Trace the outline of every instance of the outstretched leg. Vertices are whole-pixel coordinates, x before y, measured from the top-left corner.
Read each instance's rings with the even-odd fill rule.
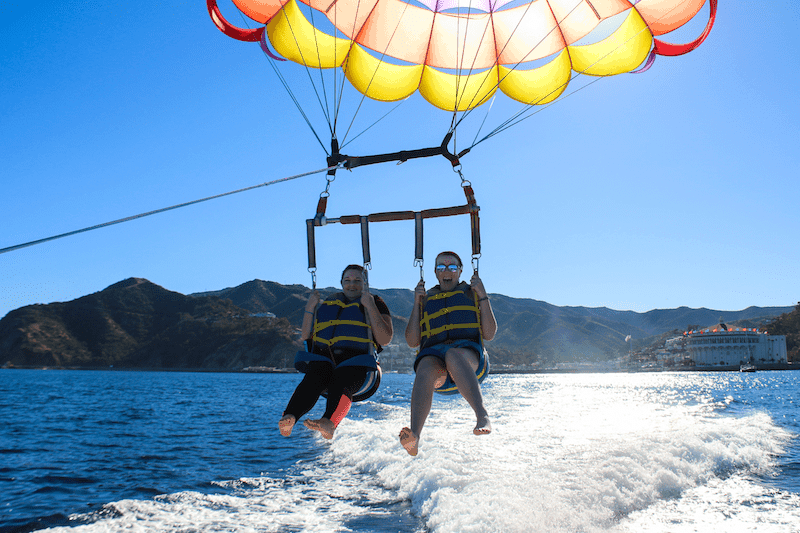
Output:
[[[352,403],[352,396],[360,387],[366,378],[367,370],[361,367],[347,367],[334,370],[333,379],[328,387],[328,396],[325,413],[319,420],[307,420],[303,423],[308,428],[319,432],[326,439],[332,439],[335,430],[348,413]]]
[[[411,456],[417,454],[420,435],[431,409],[434,390],[445,382],[447,374],[444,364],[437,357],[429,356],[421,359],[417,366],[415,379],[412,391],[411,404],[411,428],[403,428],[400,434],[401,444]]]
[[[308,370],[294,392],[279,422],[279,430],[282,436],[290,436],[294,425],[300,418],[313,408],[323,390],[327,388],[332,379],[332,368],[330,364],[316,361],[308,364]]]
[[[445,355],[447,369],[461,394],[472,408],[475,413],[477,422],[473,432],[476,436],[491,433],[491,425],[488,413],[485,408],[479,382],[475,374],[479,363],[478,356],[473,350],[466,348],[451,348]]]

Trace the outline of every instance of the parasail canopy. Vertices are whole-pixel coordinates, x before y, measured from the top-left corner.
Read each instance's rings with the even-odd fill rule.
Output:
[[[678,55],[691,51],[703,42],[714,24],[717,0],[710,0],[709,18],[703,33],[691,43],[675,45],[657,38],[685,25],[698,14],[706,0],[420,0],[414,3],[401,0],[233,0],[242,13],[260,25],[252,29],[240,29],[225,20],[214,0],[207,0],[210,14],[216,25],[227,35],[243,41],[268,41],[279,56],[313,69],[342,69],[349,83],[366,97],[382,101],[400,101],[417,91],[434,106],[452,112],[468,111],[484,103],[498,91],[529,106],[551,103],[563,93],[575,73],[592,76],[608,76],[633,71],[644,64],[648,65],[656,55]],[[306,5],[305,14],[298,1]]]

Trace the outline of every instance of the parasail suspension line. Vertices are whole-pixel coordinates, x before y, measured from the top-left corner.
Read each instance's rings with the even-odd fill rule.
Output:
[[[343,141],[342,148],[348,144],[354,141],[369,130],[380,122],[402,105],[409,97],[400,101],[391,109],[382,116],[376,120],[359,133],[354,136],[353,138],[346,142]],[[355,117],[354,117],[349,126],[345,134],[344,138],[346,138],[350,131],[354,123]]]
[[[343,146],[347,144],[345,142],[350,131],[353,127],[356,119],[367,97],[366,95],[374,80],[378,73],[378,69],[376,69],[371,76],[366,88],[361,97],[344,135],[342,138]],[[382,52],[379,61],[383,62],[385,56],[397,33],[401,21],[409,7],[409,3],[403,2],[403,8],[401,13],[397,20],[397,23]],[[382,117],[375,121],[364,130],[358,134],[350,142],[374,126],[408,99],[408,97],[399,102],[396,106]],[[352,23],[356,25],[361,7],[361,0],[358,0]],[[340,97],[344,90],[344,83],[346,76],[343,74]],[[352,38],[350,41],[352,46],[354,42]],[[336,0],[333,0],[332,7]],[[338,115],[338,107],[337,109],[337,117]]]
[[[476,133],[475,137],[471,146],[474,147],[479,135],[485,124],[492,109],[497,96],[496,92],[489,103],[489,105],[485,115]]]
[[[475,110],[483,102],[479,102],[479,104],[463,112],[461,117],[456,122],[456,113],[453,117],[454,123],[451,124],[452,131]],[[550,30],[547,35],[543,36],[531,49],[531,53],[551,34],[559,28],[559,21]],[[524,15],[519,20],[517,24],[512,31],[508,40],[498,55],[502,53],[511,41],[511,37],[514,36],[521,25]],[[470,105],[474,102],[475,97],[489,78],[487,75],[476,90],[475,94],[471,100]],[[577,2],[570,12],[565,15],[563,20],[570,16],[583,2]],[[531,8],[533,2],[529,2],[525,8],[525,15]],[[494,85],[494,89],[498,88],[502,80],[498,80]],[[512,70],[516,69],[519,64],[518,62]],[[481,38],[481,42],[483,42],[484,33]],[[469,73],[474,69],[471,66]],[[470,148],[475,146],[474,143]],[[474,60],[473,65],[474,68]]]
[[[238,13],[247,29],[236,28],[225,20],[217,5],[217,0],[207,0],[207,6],[209,14],[217,27],[225,34],[238,40],[247,41],[258,41],[262,51],[269,61],[271,67],[305,122],[327,155],[327,150],[295,94],[292,90],[286,79],[277,67],[277,61],[287,61],[277,56],[271,52],[267,43],[267,33],[264,27],[253,29],[247,28],[249,25],[243,14]],[[312,85],[316,91],[316,87],[312,81]],[[319,93],[316,97],[319,101]]]
[[[324,77],[322,77],[322,72],[320,72],[321,82],[326,103],[322,103],[324,98],[320,97],[319,90],[315,82],[308,63],[304,56],[296,35],[295,30],[287,16],[286,21],[301,60],[318,102],[329,126],[330,133],[333,137],[334,132],[330,115],[330,111],[327,105],[327,94],[325,91]],[[317,53],[319,62],[319,49],[318,42],[315,40],[315,46]]]
[[[500,133],[541,112],[575,94],[600,81],[606,78],[598,77],[581,87],[548,104],[537,108],[532,104],[527,105],[502,123],[482,138],[473,144],[471,148]]]
[[[273,70],[300,114],[325,152],[328,153],[327,149],[321,139],[315,128],[313,126],[305,111],[283,75],[277,67],[275,60],[268,55],[265,50],[265,54],[268,57],[270,65]],[[262,41],[266,47],[266,45],[262,36]],[[265,31],[263,35],[267,35]]]
[[[536,102],[531,102],[525,105],[516,113],[504,121],[488,134],[481,139],[473,143],[472,148],[478,144],[533,116],[555,104],[560,102],[608,76],[595,77],[592,81],[562,97],[557,99],[542,107],[537,109],[535,107],[539,101],[547,98],[551,94],[571,82],[579,76],[587,75],[583,72],[578,72],[562,85],[549,93]],[[637,34],[632,36],[626,41],[621,43],[616,47],[587,67],[588,69],[595,65],[623,46],[647,28],[642,28]],[[711,0],[713,10],[716,4],[716,0]]]
[[[684,54],[697,48],[708,36],[715,22],[718,0],[709,0],[709,20],[702,34],[692,42],[681,45],[667,43],[654,38],[653,50],[645,61],[645,66],[641,69],[632,71],[632,73],[642,72],[651,66],[655,55],[664,55],[671,56]],[[528,104],[481,139],[473,142],[470,148],[515,125],[529,118],[552,105],[565,99],[586,88],[607,76],[600,76],[581,87],[535,111],[530,111],[538,102],[532,102]],[[631,36],[627,41],[623,42],[586,68],[590,68],[621,48],[628,42],[636,37],[647,28],[643,28],[636,34]],[[571,82],[576,76],[586,75],[585,72],[578,72],[567,83]],[[464,120],[471,110],[462,115],[460,120]],[[568,16],[582,3],[578,3]],[[670,12],[663,14],[661,18],[666,17]],[[597,16],[597,12],[594,7],[589,4],[592,8]]]
[[[0,254],[18,250],[27,247],[82,233],[97,229],[114,225],[188,206],[263,187],[331,170],[328,168],[320,169],[274,180],[260,184],[183,203],[139,214],[73,231],[4,248],[0,248]]]

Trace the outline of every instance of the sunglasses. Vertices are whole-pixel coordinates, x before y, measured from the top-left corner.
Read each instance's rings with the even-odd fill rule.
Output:
[[[448,265],[440,264],[439,264],[435,266],[436,273],[437,272],[444,272],[445,270],[449,270],[450,272],[454,272],[454,273],[459,271],[461,267],[455,264]]]

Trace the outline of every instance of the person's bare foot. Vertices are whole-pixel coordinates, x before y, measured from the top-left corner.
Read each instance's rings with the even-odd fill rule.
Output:
[[[329,440],[333,438],[333,434],[336,428],[333,422],[326,418],[321,418],[317,420],[305,420],[304,425],[308,428],[319,432],[324,438]]]
[[[279,422],[279,429],[282,436],[287,437],[291,435],[293,427],[296,422],[296,416],[289,414],[282,416]]]
[[[408,427],[404,427],[401,431],[399,435],[400,440],[401,444],[408,453],[412,456],[416,456],[418,452],[419,437],[412,432]]]
[[[492,429],[490,420],[487,415],[486,417],[479,418],[475,428],[474,427],[473,433],[476,435],[485,435],[491,433]]]

